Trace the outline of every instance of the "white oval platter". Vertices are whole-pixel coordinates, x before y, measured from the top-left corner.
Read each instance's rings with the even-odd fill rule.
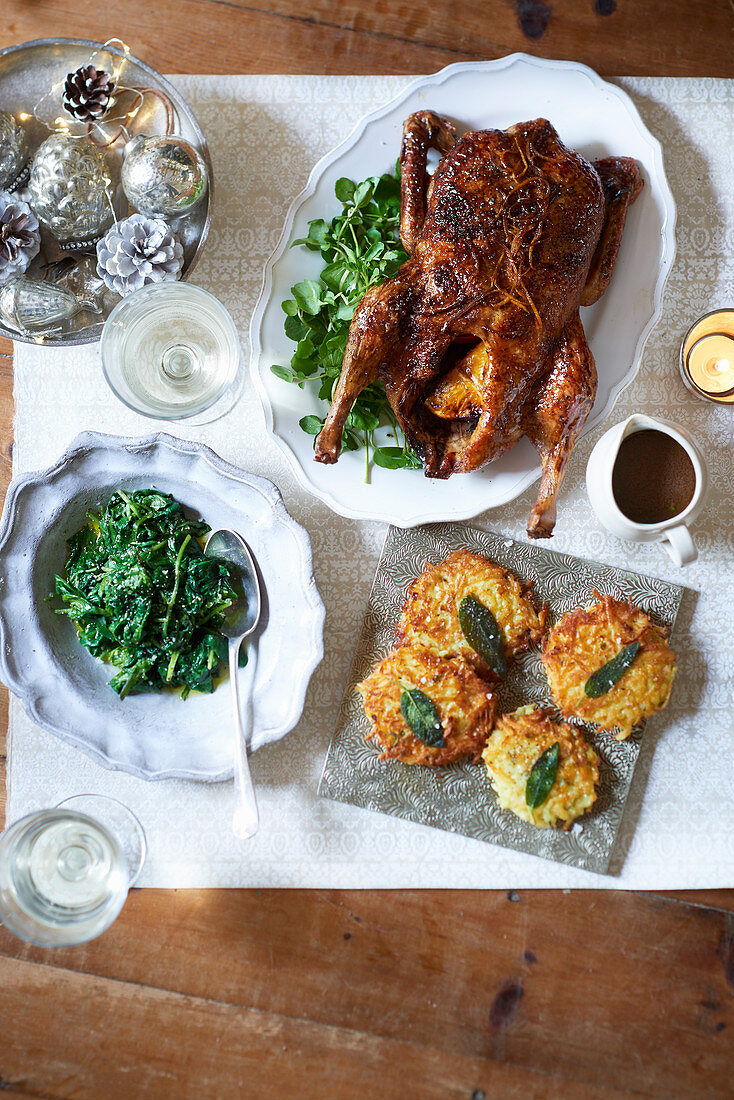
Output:
[[[309,220],[333,217],[339,210],[333,185],[343,175],[356,181],[392,170],[400,149],[402,122],[413,111],[430,108],[457,121],[463,129],[502,128],[527,118],[548,117],[566,144],[591,159],[614,154],[634,157],[641,166],[646,187],[629,213],[619,258],[609,289],[597,304],[582,311],[582,319],[599,371],[597,399],[584,431],[590,431],[610,413],[620,392],[630,383],[638,368],[645,341],[661,310],[663,289],[675,255],[675,204],[664,173],[661,144],[649,133],[629,95],[583,65],[516,54],[494,61],[454,64],[433,75],[415,80],[395,100],[367,115],[345,141],[316,164],[305,188],[290,207],[281,238],[265,269],[263,288],[251,323],[251,372],[264,409],[267,429],[286,456],[301,486],[343,516],[384,521],[406,528],[427,522],[465,520],[515,498],[540,475],[536,452],[526,439],[483,470],[442,481],[426,479],[420,471],[373,469],[366,484],[362,453],[344,453],[335,467],[315,463],[311,438],[301,431],[298,421],[306,414],[324,415],[325,407],[307,387],[303,390],[272,375],[271,364],[288,364],[295,347],[284,335],[281,302],[290,296],[290,287],[303,278],[317,278],[322,264],[319,254],[289,247],[290,241],[306,234]]]

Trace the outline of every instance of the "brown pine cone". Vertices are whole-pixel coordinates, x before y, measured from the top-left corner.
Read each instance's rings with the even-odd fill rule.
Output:
[[[63,105],[67,112],[81,122],[90,122],[102,118],[108,107],[114,88],[114,82],[107,72],[98,70],[91,64],[67,75],[64,86]]]

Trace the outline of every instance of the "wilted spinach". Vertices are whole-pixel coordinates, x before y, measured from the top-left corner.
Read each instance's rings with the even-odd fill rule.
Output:
[[[182,699],[192,690],[211,693],[221,664],[227,660],[227,639],[219,632],[226,610],[237,597],[227,562],[205,558],[198,540],[211,529],[206,523],[187,518],[181,505],[173,497],[151,488],[129,492],[117,490],[101,513],[88,513],[87,523],[70,539],[65,577],[55,576],[55,593],[64,604],[56,613],[68,616],[76,626],[80,642],[95,656],[119,668],[109,685],[123,698],[132,692],[156,692],[166,686],[183,688]]]

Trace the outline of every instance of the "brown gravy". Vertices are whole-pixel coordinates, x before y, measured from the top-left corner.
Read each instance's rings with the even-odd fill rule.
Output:
[[[622,441],[615,462],[612,475],[612,486],[615,502],[622,512],[635,523],[652,524],[663,522],[683,512],[693,497],[696,485],[695,471],[689,455],[677,441],[665,433],[654,429],[644,429],[631,434]]]

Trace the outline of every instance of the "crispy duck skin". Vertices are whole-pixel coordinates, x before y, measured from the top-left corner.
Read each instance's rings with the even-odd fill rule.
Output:
[[[555,523],[557,495],[569,455],[592,406],[596,390],[596,371],[579,316],[579,306],[596,302],[610,282],[628,209],[643,185],[636,163],[631,158],[606,158],[592,164],[562,144],[552,124],[541,118],[502,130],[471,131],[456,141],[452,124],[429,111],[407,118],[403,133],[400,236],[410,257],[393,278],[367,293],[354,314],[339,382],[327,420],[315,446],[318,462],[337,462],[345,420],[359,394],[371,381],[381,380],[400,424],[429,477],[448,478],[452,473],[479,469],[527,435],[540,453],[542,472],[539,494],[527,527],[530,537],[550,537]],[[444,154],[432,178],[426,174],[426,158],[430,147]]]

